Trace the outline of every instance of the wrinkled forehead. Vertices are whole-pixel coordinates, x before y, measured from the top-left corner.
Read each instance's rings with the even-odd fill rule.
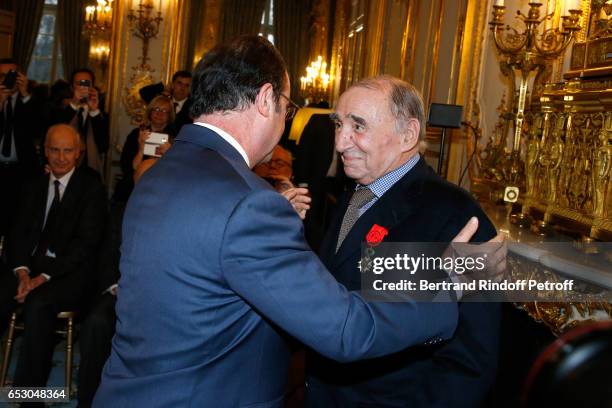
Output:
[[[389,107],[388,96],[384,89],[374,89],[356,86],[350,88],[341,95],[335,110],[335,114],[340,117],[347,117],[350,115],[355,115],[366,118],[370,118],[383,116],[390,114]]]

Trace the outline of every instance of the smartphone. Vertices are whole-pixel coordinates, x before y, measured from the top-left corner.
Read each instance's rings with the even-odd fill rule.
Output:
[[[13,89],[16,83],[17,77],[17,72],[13,70],[10,70],[6,75],[2,84],[4,87],[10,90]]]
[[[160,146],[168,141],[168,136],[167,134],[152,132],[147,140],[146,140],[144,148],[144,155],[152,156],[157,157],[161,157],[161,153],[159,151]]]
[[[91,81],[89,80],[80,80],[79,83],[79,87],[83,87],[88,88],[91,86]],[[79,102],[82,104],[86,104],[88,101],[88,96],[84,96],[80,98]]]

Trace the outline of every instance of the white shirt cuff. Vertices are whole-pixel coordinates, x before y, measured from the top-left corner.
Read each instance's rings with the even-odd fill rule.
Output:
[[[24,266],[19,266],[13,269],[13,273],[14,273],[16,277],[17,275],[17,271],[21,269],[25,269],[27,272],[29,276],[30,272],[30,271],[28,267]]]
[[[48,281],[52,278],[48,275],[43,273],[40,275],[42,276]]]
[[[118,286],[118,284],[116,283],[112,285],[104,291],[103,290],[102,294],[108,293],[113,294],[113,292]]]

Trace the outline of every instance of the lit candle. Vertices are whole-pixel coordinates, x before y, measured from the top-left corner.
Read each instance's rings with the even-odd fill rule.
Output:
[[[563,15],[568,15],[570,14],[569,10],[579,10],[581,9],[580,0],[565,0],[564,5],[564,11]]]
[[[495,0],[494,2],[494,6],[504,6],[504,0]]]

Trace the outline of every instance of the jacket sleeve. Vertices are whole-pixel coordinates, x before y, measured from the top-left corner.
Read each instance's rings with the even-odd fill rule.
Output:
[[[122,151],[120,159],[120,165],[124,179],[133,180],[134,169],[133,166],[133,161],[137,154],[139,149],[138,138],[139,133],[139,129],[135,127],[128,135],[125,141]]]
[[[106,153],[109,147],[109,119],[107,114],[103,112],[99,112],[101,113],[91,118],[91,124],[95,141],[100,154]]]
[[[31,244],[34,231],[33,225],[36,221],[35,202],[35,197],[33,185],[25,182],[18,197],[12,198],[18,201],[18,208],[13,221],[11,230],[7,238],[6,243],[7,264],[11,272],[15,267],[24,266],[32,270],[30,259],[31,252],[33,248]]]
[[[273,191],[265,190],[250,193],[235,207],[226,227],[219,261],[225,278],[230,286],[256,310],[308,346],[325,356],[342,362],[375,357],[398,351],[415,344],[421,344],[432,338],[450,338],[456,326],[457,306],[453,303],[418,303],[410,300],[396,303],[367,303],[357,292],[350,292],[333,278],[305,243],[301,223],[288,201]]]

